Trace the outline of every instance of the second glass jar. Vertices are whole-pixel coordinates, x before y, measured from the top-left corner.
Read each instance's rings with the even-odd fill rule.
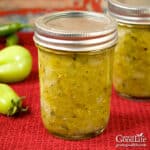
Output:
[[[150,98],[150,11],[148,11],[150,7],[150,3],[146,0],[133,1],[127,0],[128,1],[118,0],[109,0],[109,11],[111,15],[115,17],[118,22],[119,41],[116,47],[115,51],[113,73],[113,83],[116,91],[121,95],[125,97],[136,99]]]

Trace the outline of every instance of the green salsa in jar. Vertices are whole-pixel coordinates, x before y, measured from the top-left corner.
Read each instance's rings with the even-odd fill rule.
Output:
[[[116,18],[118,22],[118,32],[119,38],[118,43],[115,49],[113,72],[113,83],[116,91],[121,95],[129,98],[140,99],[146,98],[150,98],[150,1],[144,0],[135,1],[127,0],[125,2],[122,0],[109,0],[109,8],[110,14]]]
[[[127,95],[131,97],[142,98],[150,98],[150,26],[145,27],[145,28],[133,26],[129,27],[123,26],[120,25],[118,28],[119,32],[119,36],[120,38],[115,50],[114,72],[114,85],[117,91],[121,94]]]
[[[75,140],[87,138],[100,134],[106,127],[109,119],[110,109],[110,101],[112,81],[111,78],[112,74],[113,52],[117,39],[116,24],[109,18],[104,15],[90,12],[78,11],[73,11],[69,12],[62,12],[44,16],[37,21],[37,26],[42,24],[43,20],[48,24],[49,37],[41,37],[37,27],[34,38],[36,44],[38,48],[39,72],[40,84],[41,106],[41,114],[44,125],[50,133],[67,139],[71,139]],[[48,38],[43,42],[43,38]],[[96,28],[92,29],[93,24]],[[52,31],[54,27],[55,31]],[[49,21],[48,23],[45,19]]]

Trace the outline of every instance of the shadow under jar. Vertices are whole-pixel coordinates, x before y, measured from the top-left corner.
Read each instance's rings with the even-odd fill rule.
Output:
[[[110,100],[112,80],[111,79],[112,72],[113,50],[117,40],[117,34],[115,22],[105,15],[92,12],[80,11],[65,11],[49,14],[38,18],[35,24],[36,26],[36,30],[34,36],[34,40],[38,49],[39,70],[41,103],[41,114],[44,125],[50,133],[63,138],[75,140],[87,138],[100,134],[105,128],[109,120],[110,108]]]
[[[117,45],[115,49],[114,59],[113,74],[113,83],[116,91],[122,96],[135,99],[139,99],[150,98],[150,1],[146,0],[124,0],[109,0],[108,6],[109,10],[109,13],[117,20],[118,24],[118,28],[119,40]]]

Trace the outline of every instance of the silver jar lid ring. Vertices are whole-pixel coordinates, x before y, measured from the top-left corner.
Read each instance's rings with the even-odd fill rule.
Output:
[[[60,12],[48,14],[41,17],[36,20],[35,27],[34,41],[38,44],[45,47],[55,49],[66,51],[90,51],[107,48],[116,44],[117,40],[117,26],[115,21],[109,16],[102,14],[94,12],[80,11],[63,11],[65,12]]]
[[[111,15],[116,18],[119,22],[131,24],[150,24],[150,0],[108,0],[108,8]]]

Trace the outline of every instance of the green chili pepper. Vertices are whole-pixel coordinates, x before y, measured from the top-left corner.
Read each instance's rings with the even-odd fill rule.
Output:
[[[22,108],[22,101],[23,97],[19,97],[15,91],[10,87],[6,84],[0,84],[0,113],[4,115],[11,116],[12,116],[17,113],[19,112],[26,111],[27,111],[27,108]]]
[[[19,39],[17,35],[18,34],[11,34],[11,35],[7,37],[6,42],[6,46],[10,46],[18,44]]]
[[[31,27],[31,26],[27,24],[17,23],[12,23],[8,24],[0,25],[0,37],[5,36],[7,36],[11,34],[15,33],[20,30],[27,27]]]

